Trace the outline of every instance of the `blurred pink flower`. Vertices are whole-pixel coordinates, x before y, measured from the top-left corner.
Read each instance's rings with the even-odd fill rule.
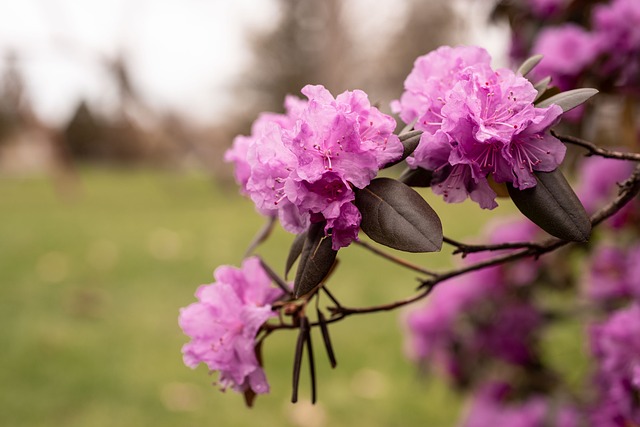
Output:
[[[282,291],[271,286],[271,280],[261,267],[259,259],[254,257],[245,260],[240,268],[225,266],[218,267],[214,274],[216,282],[208,285],[201,285],[195,293],[199,301],[180,310],[179,324],[185,334],[191,337],[191,341],[182,347],[184,363],[193,369],[202,362],[211,370],[220,372],[218,382],[223,390],[229,386],[240,393],[250,389],[259,394],[269,392],[269,387],[265,375],[257,359],[255,351],[255,338],[260,327],[271,317],[275,316],[270,304],[282,295]]]
[[[599,427],[623,425],[631,425],[640,423],[640,405],[634,397],[640,393],[640,305],[636,304],[614,313],[610,318],[591,328],[591,337],[592,351],[597,363],[596,382],[599,393],[598,399],[593,410],[592,425]]]
[[[542,60],[532,71],[532,76],[536,79],[543,79],[550,75],[553,84],[563,91],[575,89],[578,78],[583,71],[593,64],[599,54],[598,48],[595,37],[584,28],[575,24],[568,23],[558,27],[547,27],[538,33],[531,52],[533,54],[540,54],[544,56]]]

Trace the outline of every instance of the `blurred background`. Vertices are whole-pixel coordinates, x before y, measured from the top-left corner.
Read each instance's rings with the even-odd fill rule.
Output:
[[[488,22],[493,3],[485,0],[153,0],[0,0],[0,310],[2,351],[0,355],[0,426],[187,426],[192,425],[331,426],[454,425],[461,400],[439,380],[422,381],[416,367],[404,358],[400,322],[397,312],[347,320],[333,327],[339,367],[332,372],[318,353],[320,403],[310,406],[303,381],[301,404],[289,404],[290,381],[295,335],[284,332],[269,340],[265,349],[265,362],[273,393],[258,399],[252,411],[244,408],[241,396],[219,393],[204,368],[193,371],[182,365],[180,347],[187,339],[177,326],[178,308],[193,303],[196,286],[212,281],[211,272],[220,264],[239,264],[244,250],[263,222],[250,203],[239,196],[228,165],[221,158],[236,134],[246,134],[259,111],[281,111],[285,93],[297,94],[306,83],[322,84],[334,93],[360,88],[387,113],[390,100],[398,97],[415,58],[443,44],[477,44],[491,50],[496,66],[505,64],[509,33],[507,22]],[[365,305],[410,295],[415,288],[415,277],[383,263],[372,265],[370,255],[355,247],[340,252],[344,262],[335,279],[335,293],[349,305]],[[494,212],[466,213],[467,204],[448,206],[426,194],[444,220],[445,233],[454,239],[473,235]],[[259,253],[280,270],[292,236],[278,229],[273,239]],[[414,258],[418,263],[437,268],[449,263],[447,253]],[[503,202],[497,213],[514,210]]]

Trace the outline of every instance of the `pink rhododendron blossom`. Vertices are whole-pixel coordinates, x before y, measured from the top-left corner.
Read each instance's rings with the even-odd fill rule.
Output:
[[[624,249],[612,245],[602,244],[596,248],[590,259],[588,271],[584,281],[586,293],[589,298],[598,301],[607,301],[630,296],[630,286],[627,273],[627,257]]]
[[[552,83],[563,91],[575,89],[579,75],[594,62],[599,52],[594,36],[581,26],[569,23],[558,27],[546,27],[539,33],[532,49],[532,54],[540,54],[544,56],[540,63],[530,72],[535,79],[542,79],[548,76],[552,77]]]
[[[638,396],[640,392],[640,305],[634,304],[628,308],[618,311],[605,321],[591,328],[591,338],[592,350],[597,363],[596,383],[598,387],[599,395],[593,412],[592,425],[600,427],[623,425],[632,425],[640,423],[640,405],[634,396]]]
[[[584,206],[587,213],[592,214],[602,207],[616,196],[619,189],[618,184],[623,182],[631,176],[633,169],[633,163],[596,156],[586,158],[581,161],[578,172],[576,193]],[[607,220],[607,224],[615,228],[620,228],[632,222],[632,218],[637,207],[637,202],[632,201]]]
[[[226,151],[224,158],[225,162],[233,162],[235,165],[235,176],[236,180],[241,187],[243,193],[247,193],[246,186],[251,174],[251,166],[247,160],[249,147],[264,133],[269,126],[276,125],[284,129],[291,129],[295,124],[296,119],[302,109],[306,106],[306,102],[298,98],[291,96],[286,96],[285,103],[286,114],[262,113],[252,125],[252,132],[250,136],[239,135],[234,140],[232,148]]]
[[[269,387],[265,375],[257,359],[255,351],[255,338],[259,329],[267,320],[275,315],[271,308],[271,304],[282,295],[282,291],[271,286],[271,280],[261,267],[259,259],[254,257],[245,260],[241,268],[222,266],[215,270],[215,283],[200,286],[195,294],[199,301],[180,310],[179,324],[185,334],[191,337],[191,341],[183,346],[182,350],[184,362],[187,366],[194,368],[202,362],[211,370],[220,372],[218,383],[225,390],[228,386],[241,393],[250,389],[259,394],[269,392]]]
[[[620,85],[633,85],[637,87],[640,83],[640,3],[636,0],[614,0],[609,3],[596,5],[593,10],[592,17],[592,27],[601,53],[606,57],[603,67],[603,75],[608,76],[615,73],[617,77],[616,83]]]
[[[348,245],[357,238],[361,215],[353,203],[355,195],[352,187],[365,188],[382,167],[402,156],[403,147],[397,136],[393,134],[396,124],[394,119],[371,106],[366,94],[359,90],[341,93],[336,99],[323,87],[307,85],[302,91],[309,101],[290,102],[287,116],[271,115],[258,119],[260,125],[255,125],[251,137],[239,137],[227,156],[227,160],[235,162],[238,179],[261,213],[266,214],[277,214],[284,228],[293,233],[301,233],[313,222],[326,221],[325,232],[332,235],[332,245],[335,250]]]
[[[495,71],[490,67],[490,57],[484,49],[473,47],[442,47],[418,59],[405,82],[405,91],[400,100],[393,103],[392,108],[408,123],[415,123],[414,128],[424,131],[414,155],[407,160],[411,167],[421,167],[434,171],[433,190],[448,202],[459,202],[469,197],[485,208],[496,208],[495,193],[488,184],[487,178],[490,173],[497,183],[508,182],[520,190],[536,186],[534,171],[552,171],[562,162],[566,149],[560,141],[548,134],[547,130],[557,122],[563,110],[555,105],[545,108],[537,108],[532,104],[538,92],[528,80],[506,69]]]
[[[581,425],[579,412],[573,407],[566,405],[558,406],[553,404],[546,398],[542,396],[533,396],[521,401],[513,401],[511,387],[505,383],[494,382],[485,385],[477,391],[462,427],[577,427]]]

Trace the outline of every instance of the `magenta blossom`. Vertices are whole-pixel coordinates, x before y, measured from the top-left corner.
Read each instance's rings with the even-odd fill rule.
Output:
[[[444,47],[419,58],[405,83],[405,92],[400,99],[391,105],[407,123],[415,121],[415,128],[424,131],[419,145],[408,162],[411,167],[421,167],[434,171],[432,187],[437,194],[442,194],[446,201],[458,202],[470,197],[484,208],[496,208],[495,193],[488,184],[487,178],[490,173],[496,182],[507,182],[520,189],[531,188],[537,184],[533,171],[551,171],[559,166],[567,149],[560,141],[548,134],[547,130],[557,122],[562,112],[560,107],[555,105],[545,108],[537,108],[532,104],[538,92],[528,80],[505,69],[495,71],[489,66],[490,58],[485,50],[475,47]]]
[[[604,244],[597,247],[590,259],[588,272],[584,282],[587,296],[591,299],[597,301],[608,301],[630,296],[631,288],[627,268],[628,261],[626,252],[622,248],[611,245]]]
[[[218,383],[222,389],[230,387],[239,392],[244,392],[249,389],[258,394],[269,392],[269,387],[264,372],[257,359],[255,349],[255,340],[257,332],[267,320],[275,315],[271,308],[271,304],[282,295],[282,291],[271,286],[271,280],[261,267],[259,259],[254,257],[245,260],[241,268],[222,266],[215,270],[215,283],[200,286],[195,294],[199,301],[180,310],[179,323],[184,333],[193,339],[184,345],[182,351],[185,364],[193,369],[202,362],[211,370],[220,372]]]
[[[633,170],[633,163],[596,156],[592,156],[584,159],[581,161],[578,173],[578,185],[576,192],[584,207],[589,214],[593,214],[598,209],[602,207],[616,196],[619,189],[618,184],[629,178]],[[625,206],[607,221],[607,224],[615,228],[620,228],[632,222],[631,218],[636,207],[636,202],[631,202]]]
[[[466,427],[577,427],[581,425],[579,412],[572,406],[564,404],[558,407],[550,403],[548,399],[542,396],[532,396],[522,401],[515,402],[510,398],[513,393],[509,385],[497,382],[493,382],[485,385],[479,389],[474,398],[465,420],[461,425]]]
[[[600,394],[593,412],[593,426],[610,426],[637,425],[640,421],[640,406],[636,397],[640,394],[640,305],[635,304],[627,308],[616,312],[607,320],[602,323],[591,328],[591,338],[592,350],[597,362],[596,382]]]
[[[366,94],[361,91],[345,92],[334,98],[324,87],[307,85],[302,91],[309,101],[297,101],[284,120],[281,116],[255,129],[248,143],[242,137],[226,157],[235,162],[239,183],[246,182],[245,191],[252,199],[261,213],[278,215],[284,228],[292,233],[301,233],[312,223],[326,221],[325,232],[331,234],[333,250],[349,245],[357,237],[361,216],[353,202],[355,195],[353,188],[364,188],[377,174],[380,168],[402,156],[403,147],[397,136],[393,134],[396,124],[394,119],[370,105]]]
[[[575,88],[580,74],[594,62],[599,53],[594,36],[582,27],[574,24],[565,24],[558,27],[546,27],[539,33],[532,49],[532,54],[540,54],[544,56],[539,65],[532,70],[532,76],[537,79],[541,79],[550,76],[554,85],[565,91]]]
[[[600,51],[606,58],[603,71],[603,75],[617,74],[617,79],[616,83],[620,85],[640,85],[640,79],[638,75],[640,71],[640,3],[636,0],[614,0],[607,4],[595,5],[592,16],[592,26]]]
[[[243,193],[247,193],[246,185],[251,175],[251,166],[248,161],[248,154],[249,148],[256,140],[262,136],[269,126],[274,125],[284,129],[291,129],[295,124],[297,117],[302,109],[306,106],[307,102],[292,96],[286,96],[285,103],[286,114],[262,113],[252,125],[252,134],[248,136],[239,135],[234,139],[233,146],[225,152],[224,161],[235,163],[235,177]]]

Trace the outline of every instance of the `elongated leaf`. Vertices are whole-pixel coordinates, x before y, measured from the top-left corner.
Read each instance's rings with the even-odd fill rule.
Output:
[[[562,109],[564,113],[582,104],[599,92],[598,90],[591,88],[582,88],[559,93],[544,100],[539,102],[536,106],[540,108],[548,107],[553,104],[559,105]]]
[[[534,98],[534,102],[541,98],[544,94],[547,89],[548,88],[551,81],[551,77],[549,76],[534,84],[534,88],[536,89],[538,93],[535,99]]]
[[[411,187],[429,187],[431,183],[433,176],[433,171],[432,171],[418,167],[416,169],[412,169],[408,168],[402,173],[398,179],[401,182]]]
[[[543,58],[543,55],[536,55],[530,57],[524,61],[520,67],[518,68],[517,73],[521,74],[523,77],[527,75],[533,68],[538,65]]]
[[[332,248],[331,237],[325,237],[324,230],[325,222],[313,224],[310,226],[304,243],[294,283],[294,294],[296,298],[306,294],[313,290],[316,286],[320,284],[330,271],[334,263],[337,253]]]
[[[307,231],[297,235],[293,241],[286,261],[285,272],[285,279],[287,279],[289,273],[292,267],[295,262],[299,257],[302,252],[303,247],[307,236]]]
[[[326,318],[319,308],[317,308],[317,316],[321,331],[325,348],[331,367],[334,368],[337,366],[337,362],[331,341],[329,333],[328,326],[326,322]]]
[[[298,399],[298,394],[300,374],[300,369],[301,369],[303,353],[306,341],[309,337],[309,325],[304,316],[300,320],[300,327],[295,349],[292,380],[292,392],[291,403],[297,403]]]
[[[317,398],[317,386],[315,364],[313,349],[312,338],[310,331],[310,327],[308,319],[305,315],[301,318],[301,322],[306,323],[306,329],[309,331],[306,340],[307,354],[309,365],[310,371],[311,393],[311,403],[315,405]]]
[[[388,178],[378,178],[371,181],[370,185],[356,192],[355,203],[362,215],[361,228],[371,239],[388,247],[409,252],[427,252],[440,251],[442,244],[442,227],[440,219],[426,201],[416,192],[408,186],[398,181]]]
[[[535,172],[538,184],[531,189],[519,190],[508,184],[508,191],[515,204],[521,212],[548,233],[563,240],[582,242],[588,241],[591,233],[591,223],[581,203],[560,171],[557,169],[552,172]]]

